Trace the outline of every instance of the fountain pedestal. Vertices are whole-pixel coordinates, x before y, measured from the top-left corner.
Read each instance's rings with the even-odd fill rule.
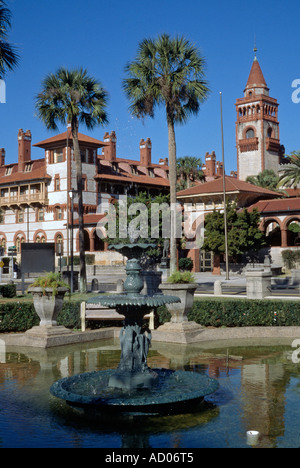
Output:
[[[126,271],[127,277],[124,285],[125,293],[114,295],[103,296],[89,300],[88,302],[116,309],[117,312],[125,316],[124,326],[120,333],[121,356],[118,368],[81,374],[59,380],[53,384],[50,390],[53,395],[63,399],[73,406],[78,406],[86,408],[99,408],[102,413],[108,411],[116,413],[146,414],[158,414],[174,412],[179,412],[186,406],[195,407],[195,403],[201,401],[203,397],[215,391],[218,387],[218,382],[203,375],[192,372],[174,371],[167,369],[150,369],[147,364],[147,356],[151,341],[151,331],[144,327],[143,318],[149,311],[165,304],[180,302],[178,296],[166,296],[162,294],[150,295],[142,295],[143,281],[140,274],[141,270],[139,262],[136,258],[130,258],[127,262]],[[126,249],[127,255],[152,246],[141,244],[113,246],[118,250]]]

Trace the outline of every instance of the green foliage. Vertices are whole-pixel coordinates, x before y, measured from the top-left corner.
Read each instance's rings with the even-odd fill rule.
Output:
[[[19,332],[23,332],[35,326],[39,325],[40,319],[36,313],[32,302],[20,302],[16,301],[3,304],[0,305],[0,333]],[[80,302],[72,302],[64,301],[62,310],[57,319],[57,323],[71,329],[75,328],[79,329],[81,325],[80,318]]]
[[[167,282],[170,283],[176,284],[185,283],[195,283],[195,279],[191,273],[192,272],[186,271],[182,272],[178,271],[176,271],[172,273],[172,275],[168,278]]]
[[[50,272],[45,275],[45,276],[37,278],[31,285],[30,288],[35,287],[39,287],[43,289],[43,293],[45,294],[45,290],[48,288],[53,288],[53,295],[57,295],[57,289],[60,287],[67,288],[69,291],[69,285],[63,281],[62,280],[60,274],[61,273]]]
[[[5,1],[1,0],[0,3],[0,80],[4,77],[8,71],[13,70],[19,62],[19,56],[15,47],[7,40],[8,32],[11,27],[11,11],[8,9]]]
[[[282,170],[280,171],[281,173],[280,179],[278,185],[287,188],[297,188],[300,182],[300,151],[292,151],[291,155],[287,156],[288,164],[284,165]]]
[[[300,224],[299,224],[296,222],[291,222],[293,223],[289,224],[288,229],[292,232],[296,233],[300,233]]]
[[[194,181],[199,180],[205,181],[205,177],[202,168],[202,159],[191,156],[183,156],[185,157],[178,158],[176,162],[177,176],[179,180],[177,184],[178,191],[190,187]]]
[[[16,296],[16,285],[12,283],[10,284],[8,284],[0,285],[0,294],[5,298],[12,298]]]
[[[39,324],[39,318],[36,313],[33,304],[30,302],[26,303],[25,301],[21,303],[17,301],[0,305],[0,333],[17,332],[23,332]]]
[[[183,271],[191,271],[193,268],[193,260],[190,258],[189,258],[185,257],[187,258],[180,258],[178,264],[180,270]]]
[[[112,245],[120,243],[130,243],[131,241],[127,233],[124,232],[124,225],[120,226],[126,218],[127,228],[133,228],[140,236],[137,242],[156,244],[157,247],[147,251],[147,256],[156,257],[160,255],[164,242],[162,226],[164,217],[169,216],[169,195],[165,195],[161,194],[154,197],[149,196],[146,192],[141,192],[135,197],[127,197],[127,208],[126,213],[122,211],[124,207],[117,202],[114,207],[108,215],[107,229],[108,239],[108,243]],[[157,219],[157,226],[153,229],[154,224],[151,219]],[[155,211],[159,206],[161,209],[156,217]],[[115,225],[115,229],[110,228]]]
[[[249,300],[245,299],[231,300],[226,298],[224,299],[207,299],[195,300],[191,311],[189,314],[189,320],[194,321],[206,327],[212,326],[215,327],[235,327],[258,326],[300,326],[300,301],[258,300]]]
[[[285,266],[289,269],[295,268],[296,264],[300,262],[300,250],[294,250],[286,249],[288,250],[283,250],[281,253]]]
[[[279,176],[272,170],[265,169],[265,170],[255,176],[249,176],[246,178],[246,182],[251,183],[251,184],[265,188],[269,190],[276,191],[278,190]]]
[[[235,205],[227,204],[227,222],[228,244],[228,252],[230,256],[236,257],[244,253],[258,250],[266,245],[265,235],[259,228],[260,214],[256,209],[251,212],[245,209],[241,211],[237,211]],[[203,245],[203,249],[207,251],[211,251],[217,254],[225,254],[225,235],[224,214],[219,211],[215,210],[208,214],[205,219],[205,236]]]

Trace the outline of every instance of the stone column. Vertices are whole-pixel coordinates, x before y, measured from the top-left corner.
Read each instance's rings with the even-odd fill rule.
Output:
[[[266,271],[263,269],[250,269],[246,271],[247,297],[249,299],[262,299],[267,296],[270,296],[271,292],[271,271]]]

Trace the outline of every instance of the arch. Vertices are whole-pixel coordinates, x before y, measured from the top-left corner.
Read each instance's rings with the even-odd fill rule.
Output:
[[[300,216],[296,215],[294,215],[286,218],[285,217],[284,224],[284,228],[286,232],[286,242],[287,246],[299,246],[300,244],[300,232],[290,229],[289,230],[289,226],[294,223],[299,225],[300,228]]]
[[[266,235],[267,239],[268,242],[271,247],[279,247],[283,244],[284,238],[283,232],[284,232],[281,220],[277,217],[269,217],[271,218],[266,218],[261,221],[260,227]],[[272,227],[269,229],[270,225]]]
[[[91,247],[90,232],[86,229],[84,229],[84,248],[85,252],[90,252]],[[76,235],[76,251],[79,252],[79,229]]]
[[[20,230],[16,232],[14,236],[14,242],[13,240],[15,247],[16,245],[17,254],[20,254],[21,252],[21,244],[25,242],[26,242],[26,236],[24,232],[25,231]]]
[[[98,229],[94,228],[91,233],[91,237],[90,238],[91,242],[91,246],[93,246],[93,249],[90,250],[99,251],[105,251],[105,241],[97,235],[97,230]]]
[[[40,242],[45,243],[47,242],[47,235],[45,231],[40,229],[34,233],[33,240],[33,242],[38,243]]]
[[[245,129],[243,131],[243,139],[255,138],[256,136],[256,129],[255,127],[250,125],[250,126],[245,127]]]

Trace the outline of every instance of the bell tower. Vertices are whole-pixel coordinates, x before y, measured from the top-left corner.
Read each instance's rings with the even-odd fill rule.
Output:
[[[277,175],[280,162],[285,150],[280,144],[278,113],[278,104],[276,99],[270,97],[268,88],[258,61],[256,55],[257,49],[254,48],[255,55],[245,89],[243,98],[237,99],[236,104],[237,117],[236,126],[237,166],[237,177],[241,180],[246,180],[247,176],[254,176],[267,169],[273,170]]]

